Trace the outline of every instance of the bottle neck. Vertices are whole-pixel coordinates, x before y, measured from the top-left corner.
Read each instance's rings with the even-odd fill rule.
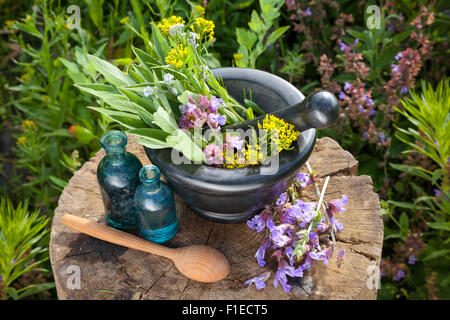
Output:
[[[118,164],[122,164],[126,159],[126,153],[127,137],[125,133],[120,131],[110,131],[106,133],[102,136],[101,141],[102,148],[106,151],[107,157],[107,161],[113,165]]]
[[[153,165],[149,165],[142,167],[139,173],[139,177],[143,185],[145,190],[148,192],[154,192],[158,191],[161,187],[160,175],[160,171],[158,167]]]
[[[148,183],[147,182],[143,183],[144,187],[147,192],[155,192],[159,190],[160,190],[161,186],[161,181],[159,180],[156,181]]]
[[[121,164],[125,162],[127,153],[125,148],[121,148],[118,150],[119,149],[111,150],[105,149],[107,158],[110,163],[113,164]]]

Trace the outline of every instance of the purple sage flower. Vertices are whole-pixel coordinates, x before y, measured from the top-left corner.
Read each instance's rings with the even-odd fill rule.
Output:
[[[284,251],[289,260],[289,264],[292,266],[294,263],[293,254],[294,250],[290,245],[289,247],[284,250],[286,251]]]
[[[268,216],[263,213],[256,215],[252,218],[253,219],[247,221],[247,223],[248,227],[249,227],[256,230],[258,233],[264,230],[264,229],[266,225],[267,217]]]
[[[281,194],[276,201],[276,205],[279,206],[281,206],[285,204],[288,198],[287,194],[285,192]]]
[[[244,282],[245,285],[249,285],[250,286],[253,282],[258,290],[263,290],[261,289],[265,288],[266,284],[265,282],[268,280],[271,274],[271,272],[266,272],[254,278],[248,280]]]
[[[434,189],[434,196],[437,197],[443,196],[443,193],[438,189]]]
[[[344,89],[345,91],[349,91],[353,89],[353,87],[349,82],[345,82],[344,85]]]
[[[401,58],[403,58],[404,55],[403,52],[399,52],[395,57],[395,58],[398,62]]]
[[[380,140],[383,144],[385,141],[385,136],[383,132],[380,132],[379,134]]]
[[[409,256],[408,263],[409,264],[415,264],[416,260],[417,261],[415,256],[412,254]]]
[[[312,14],[312,13],[309,7],[305,10],[306,17],[307,16],[311,16]]]
[[[324,261],[324,265],[327,266],[328,264],[328,259],[330,258],[331,254],[331,248],[327,248],[318,252],[312,251],[311,250],[308,254],[310,258],[316,260],[320,260]]]
[[[292,242],[292,236],[291,232],[295,229],[293,225],[286,223],[285,223],[278,226],[274,226],[271,228],[268,226],[271,232],[271,238],[273,242],[277,247],[281,248],[288,244]],[[272,219],[269,216],[270,220]]]
[[[264,238],[264,239],[261,244],[256,253],[255,256],[257,259],[258,264],[262,267],[264,267],[266,263],[264,259],[266,249],[270,246],[270,242],[271,243],[269,238]]]
[[[315,203],[311,202],[304,202],[301,200],[297,200],[295,205],[291,206],[291,207],[286,209],[286,214],[290,219],[295,221],[296,220],[301,222],[299,226],[303,227],[312,220],[316,217],[317,213],[315,210]]]
[[[340,91],[339,95],[339,99],[342,100],[343,100],[348,96],[342,91]]]
[[[340,50],[343,51],[344,51],[350,47],[341,41],[339,43]]]
[[[300,172],[296,175],[296,178],[302,188],[304,188],[312,182],[311,179],[310,175],[308,173],[304,173]]]
[[[336,232],[342,230],[343,228],[343,224],[338,221],[334,216],[331,216],[330,218],[330,222],[332,226],[334,231]]]
[[[365,103],[366,101],[367,106],[372,106],[374,105],[374,101],[370,98],[366,96],[365,99]]]
[[[212,128],[216,128],[220,125],[224,125],[226,122],[226,118],[220,114],[210,113],[208,117],[208,123],[210,124]]]
[[[391,64],[391,74],[393,75],[400,72],[400,70],[399,66],[395,64]]]
[[[316,225],[317,229],[321,232],[326,232],[324,231],[328,230],[329,226],[325,221],[326,220],[322,219],[321,222],[320,222]]]
[[[225,147],[228,149],[232,149],[236,148],[238,150],[242,150],[242,149],[244,146],[245,141],[238,136],[227,133],[225,137]]]
[[[285,259],[280,260],[280,261],[278,265],[278,269],[275,275],[274,280],[274,287],[277,288],[279,282],[282,286],[285,292],[289,292],[291,288],[292,287],[286,283],[288,282],[287,275],[288,275],[292,277],[302,277],[303,275],[303,269],[304,268],[300,267],[296,269],[292,266],[288,265],[288,264]]]
[[[358,108],[359,113],[363,113],[364,111],[364,109],[362,105],[358,104],[357,108]]]
[[[403,95],[407,93],[408,91],[408,90],[406,86],[402,86],[400,93]]]
[[[398,270],[396,277],[393,279],[397,282],[404,278],[405,276],[405,272],[402,270]]]
[[[343,196],[339,199],[337,199],[331,200],[328,204],[328,208],[327,212],[332,215],[332,214],[340,212],[345,212],[346,210],[345,206],[346,206],[348,202],[348,197],[345,195],[341,195]]]
[[[220,105],[224,103],[223,99],[212,96],[210,100],[210,109],[212,113],[216,113],[218,110],[220,106]]]

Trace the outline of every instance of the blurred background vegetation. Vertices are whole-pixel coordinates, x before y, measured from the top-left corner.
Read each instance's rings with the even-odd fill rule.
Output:
[[[215,22],[215,40],[210,48],[209,67],[230,66],[253,67],[277,74],[291,82],[306,95],[319,88],[330,90],[339,97],[342,111],[338,126],[320,132],[335,139],[361,162],[359,174],[369,174],[380,197],[385,221],[385,237],[379,299],[450,299],[449,183],[450,161],[450,85],[445,76],[449,70],[450,3],[446,1],[380,1],[380,28],[368,29],[366,22],[374,13],[367,8],[376,1],[322,0],[243,0],[233,1],[143,0],[121,1],[117,0],[49,1],[0,0],[0,187],[3,197],[0,208],[0,290],[2,299],[56,299],[48,255],[49,225],[60,194],[74,172],[100,148],[99,137],[115,126],[109,119],[85,108],[102,102],[81,93],[73,85],[96,76],[86,62],[86,53],[95,54],[122,68],[133,61],[131,45],[146,50],[146,34],[150,23],[174,15],[186,17],[193,12]],[[70,4],[80,7],[80,29],[72,29]]]

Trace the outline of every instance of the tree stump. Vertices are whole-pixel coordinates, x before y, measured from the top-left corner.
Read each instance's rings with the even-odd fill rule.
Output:
[[[50,247],[50,256],[59,299],[353,299],[376,299],[377,270],[382,256],[383,224],[379,198],[373,190],[372,181],[369,176],[356,176],[358,163],[350,153],[344,150],[331,138],[323,138],[318,140],[309,161],[312,167],[319,175],[318,184],[321,189],[325,176],[331,176],[324,200],[328,201],[346,194],[349,199],[346,212],[339,215],[338,220],[343,223],[344,229],[337,233],[337,248],[346,250],[344,264],[338,268],[334,254],[326,268],[321,261],[314,261],[311,271],[306,271],[302,279],[296,278],[289,282],[292,286],[291,292],[285,293],[280,285],[275,289],[273,283],[274,271],[264,290],[258,291],[254,285],[247,287],[243,282],[264,272],[276,270],[276,258],[266,256],[267,265],[262,269],[254,257],[263,236],[244,224],[223,224],[210,221],[196,215],[176,196],[176,206],[180,224],[178,234],[165,245],[172,247],[178,247],[196,244],[205,244],[220,250],[231,262],[231,273],[223,280],[212,284],[198,283],[181,275],[170,260],[105,242],[75,231],[62,224],[61,217],[68,213],[105,223],[103,203],[96,177],[97,164],[105,154],[102,149],[75,173],[61,195],[52,223]],[[131,135],[127,150],[137,155],[144,165],[150,164],[142,148]],[[300,198],[306,201],[318,201],[314,186],[310,185],[302,191]]]

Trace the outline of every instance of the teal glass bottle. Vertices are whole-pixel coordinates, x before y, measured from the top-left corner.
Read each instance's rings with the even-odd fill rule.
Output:
[[[158,243],[163,243],[171,239],[176,233],[178,229],[178,222],[176,214],[174,196],[172,190],[166,182],[160,180],[161,173],[158,167],[153,165],[143,166],[139,173],[139,177],[142,183],[136,191],[135,198],[135,203],[138,214],[138,221],[142,237],[150,241]]]
[[[101,139],[101,144],[107,155],[100,161],[97,170],[97,177],[101,191],[105,208],[106,221],[112,226],[119,229],[133,229],[138,227],[137,215],[134,200],[135,191],[140,184],[139,177],[139,171],[142,167],[140,160],[133,154],[126,151],[127,137],[125,133],[121,131],[111,131],[104,134]]]

